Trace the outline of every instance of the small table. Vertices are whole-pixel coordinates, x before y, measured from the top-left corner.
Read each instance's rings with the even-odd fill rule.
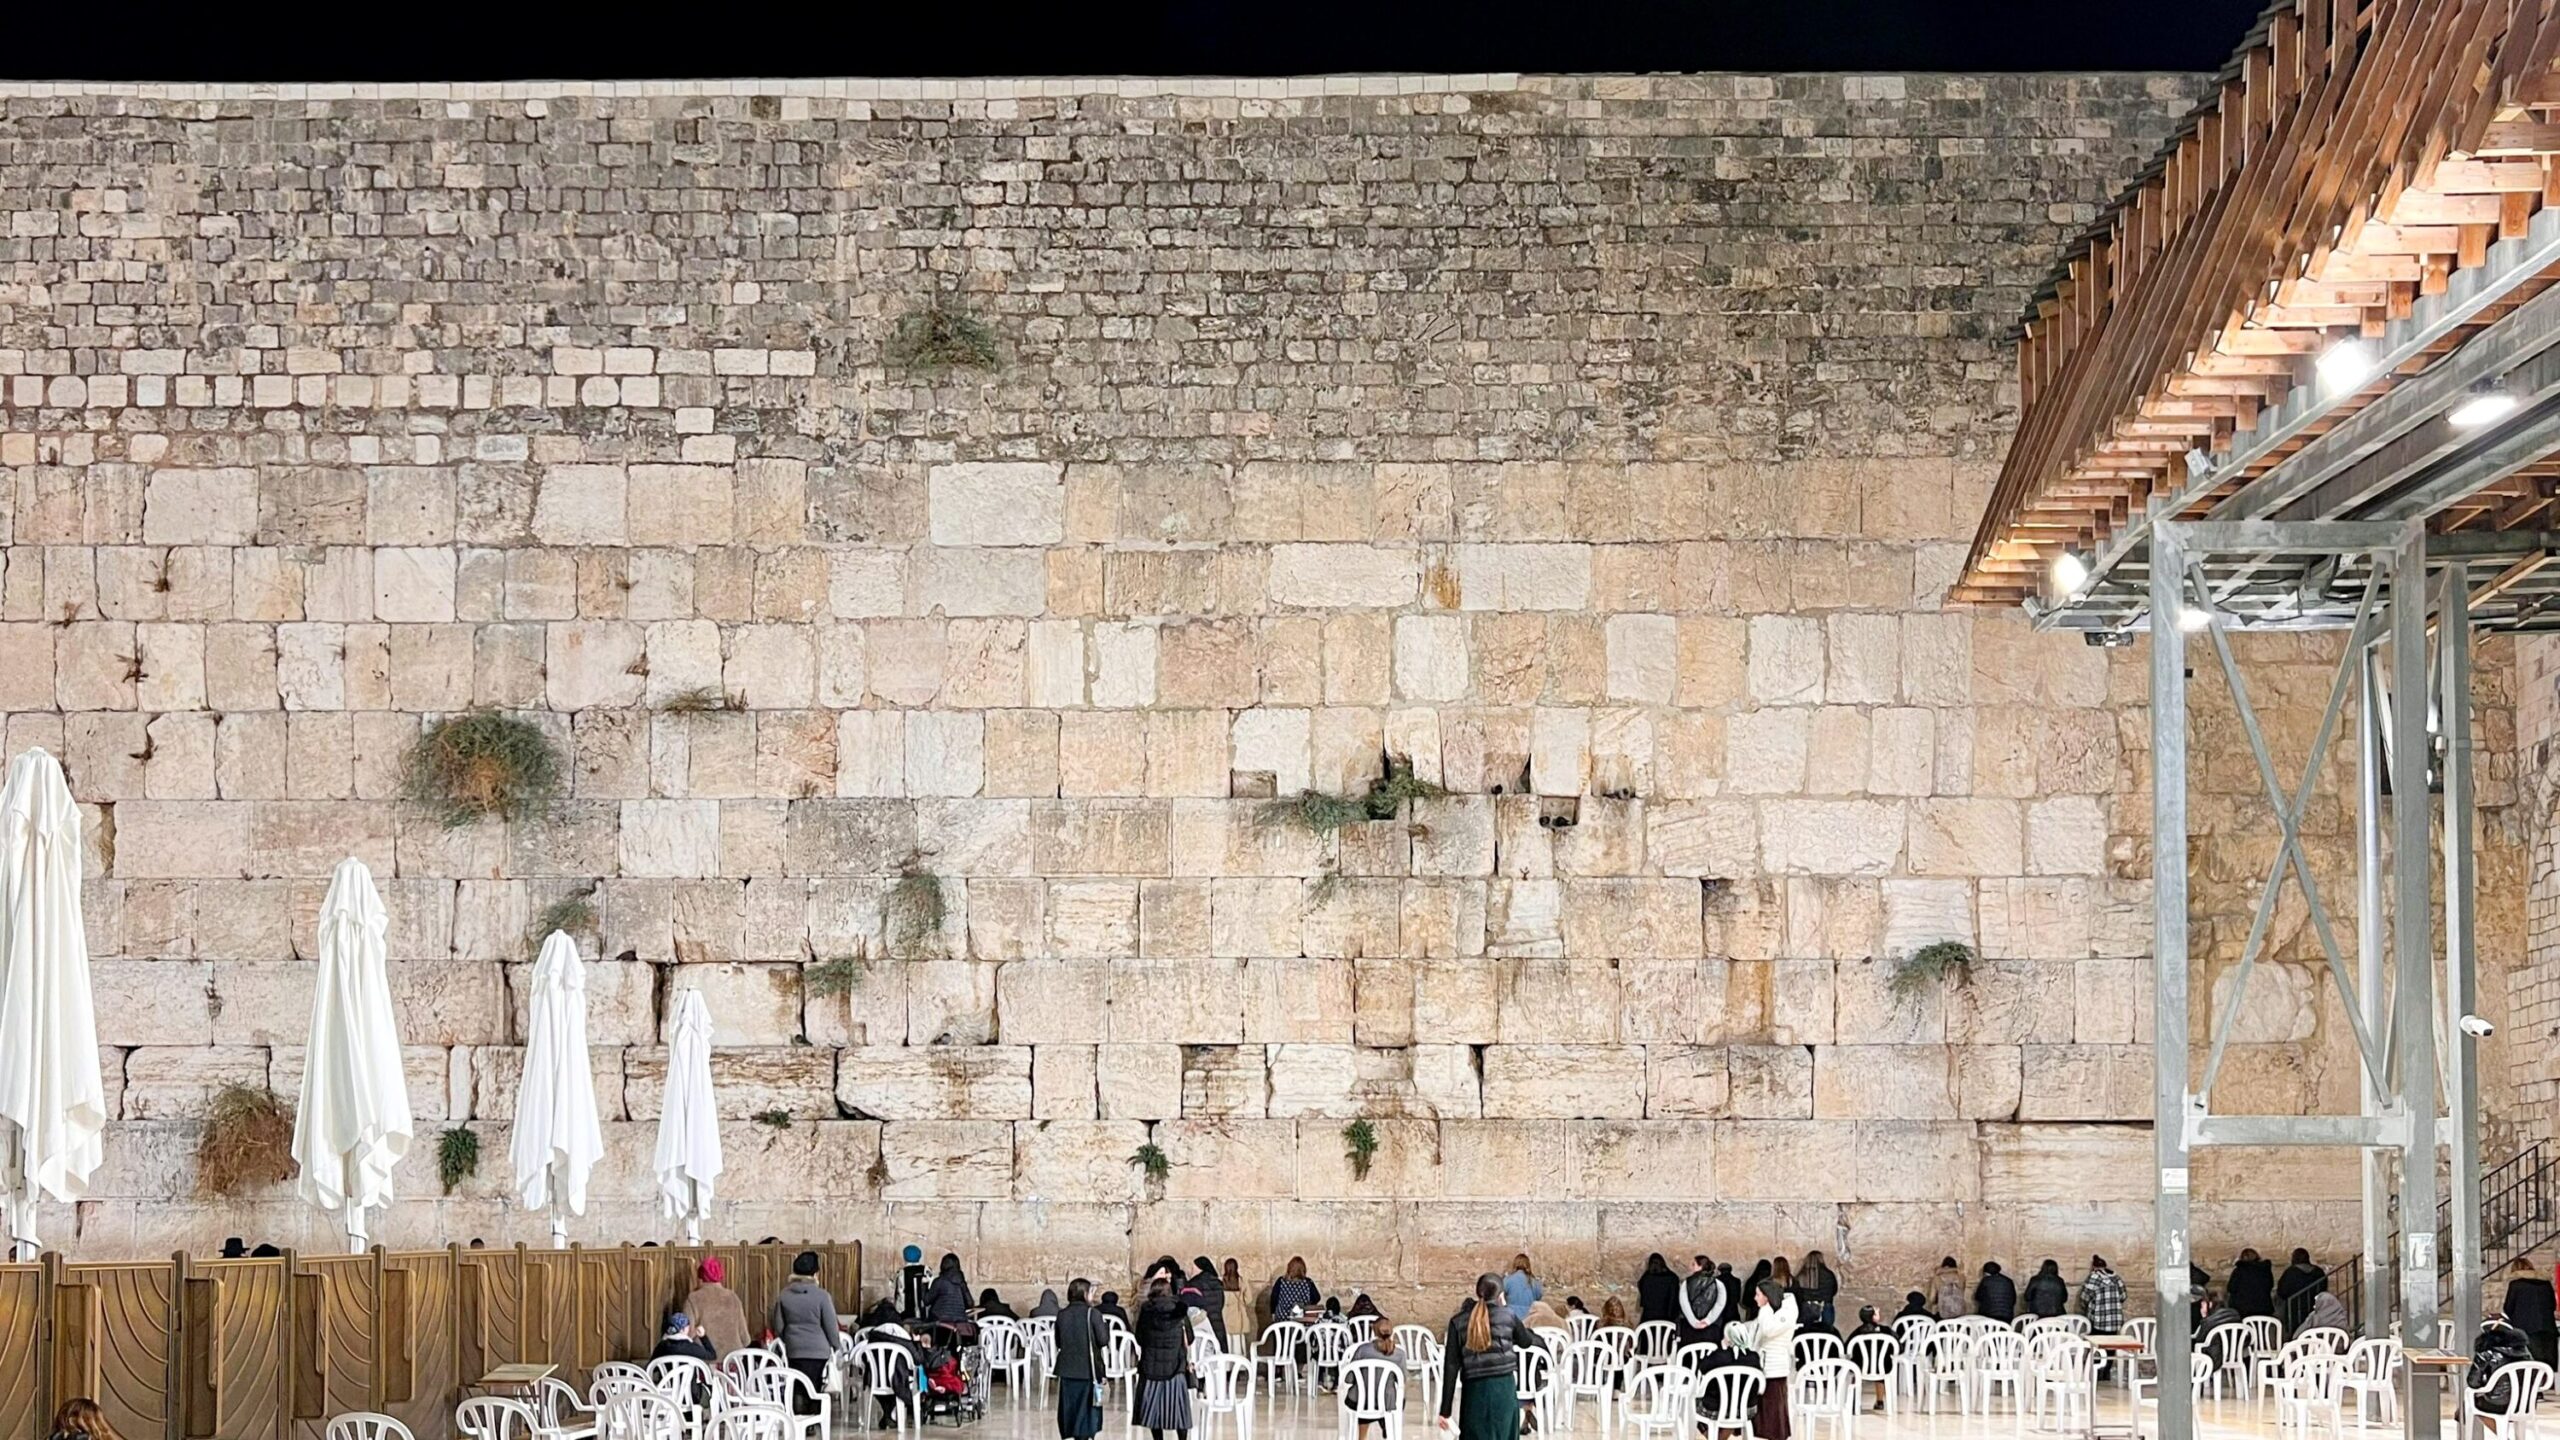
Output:
[[[2462,1384],[2461,1373],[2470,1365],[2470,1357],[2456,1352],[2437,1350],[2403,1350],[2403,1358],[2412,1381],[2422,1372],[2430,1372],[2431,1378]],[[2457,1426],[2457,1434],[2468,1436],[2476,1433],[2468,1416],[2468,1407],[2461,1404],[2457,1395],[2457,1415],[2464,1417]],[[2402,1401],[2405,1413],[2413,1397],[2403,1394]]]
[[[2121,1334],[2106,1334],[2086,1336],[2086,1342],[2094,1349],[2117,1360],[2123,1383],[2130,1391],[2134,1365],[2147,1348],[2143,1342],[2133,1337]]]
[[[549,1379],[557,1373],[558,1367],[552,1364],[516,1363],[496,1367],[473,1384],[473,1388],[486,1393],[509,1393],[520,1396],[535,1390],[543,1380]]]

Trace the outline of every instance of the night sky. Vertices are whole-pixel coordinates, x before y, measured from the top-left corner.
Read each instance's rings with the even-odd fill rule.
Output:
[[[1208,3],[1204,0],[1029,8],[909,3],[809,6],[447,7],[314,11],[308,21],[282,6],[246,14],[190,9],[186,21],[155,23],[142,11],[103,27],[91,6],[32,6],[11,20],[0,76],[23,79],[334,80],[1135,74],[1278,75],[1355,72],[1565,72],[1884,70],[2207,70],[2220,66],[2255,17],[2264,0],[1576,0],[1466,4]]]

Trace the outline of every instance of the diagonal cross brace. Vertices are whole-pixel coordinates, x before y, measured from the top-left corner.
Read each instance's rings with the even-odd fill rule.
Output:
[[[2207,627],[2281,833],[2279,856],[2262,889],[2229,1000],[2217,1022],[2211,1051],[2197,1094],[2210,1097],[2288,870],[2297,878],[2332,978],[2342,996],[2363,1065],[2377,1087],[2384,1085],[2384,1058],[2364,1021],[2353,981],[2347,973],[2321,894],[2300,842],[2299,829],[2357,669],[2380,585],[2381,568],[2375,565],[2370,573],[2299,784],[2288,800],[2226,634],[2219,625]],[[2191,565],[2184,580],[2200,596],[2210,593],[2201,571]]]

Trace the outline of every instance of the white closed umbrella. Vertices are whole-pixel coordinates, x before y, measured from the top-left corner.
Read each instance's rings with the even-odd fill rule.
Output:
[[[413,1132],[399,1034],[388,987],[385,936],[388,917],[368,868],[351,857],[336,867],[319,916],[319,966],[293,1145],[302,1197],[326,1212],[343,1211],[350,1252],[361,1253],[368,1247],[367,1213],[387,1207],[393,1197],[393,1169],[411,1143]]]
[[[68,1204],[83,1198],[102,1157],[101,1135],[107,1118],[97,1045],[84,921],[80,906],[81,822],[58,761],[38,747],[12,760],[0,792],[0,1201],[15,1254],[26,1259],[39,1252],[34,1209],[43,1195]]]
[[[688,989],[682,992],[671,1041],[654,1157],[662,1207],[668,1218],[684,1220],[687,1244],[697,1244],[724,1164],[710,1069],[712,1022],[700,990]]]
[[[566,1214],[583,1215],[589,1174],[603,1150],[587,1046],[587,1001],[583,963],[570,936],[555,930],[543,943],[535,969],[511,1147],[513,1178],[520,1201],[527,1210],[550,1210],[554,1245],[566,1245]]]

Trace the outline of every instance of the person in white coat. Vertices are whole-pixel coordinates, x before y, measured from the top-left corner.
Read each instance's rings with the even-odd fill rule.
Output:
[[[1728,1347],[1757,1351],[1763,1384],[1753,1422],[1755,1440],[1790,1440],[1788,1389],[1792,1370],[1792,1343],[1798,1328],[1798,1310],[1793,1297],[1774,1280],[1764,1279],[1757,1287],[1759,1308],[1754,1318],[1734,1321],[1725,1332]]]

